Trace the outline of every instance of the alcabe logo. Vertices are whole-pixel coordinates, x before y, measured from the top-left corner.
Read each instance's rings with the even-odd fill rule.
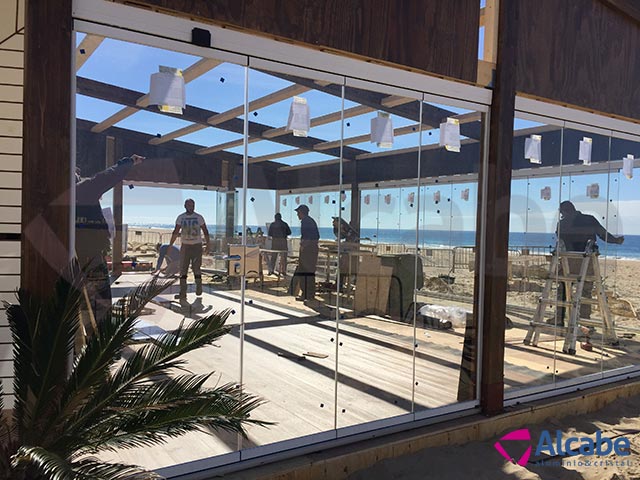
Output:
[[[511,432],[505,435],[493,445],[497,451],[507,460],[511,462],[515,460],[512,456],[507,453],[501,442],[506,441],[520,441],[524,440],[531,441],[531,436],[528,429],[520,429]],[[527,463],[531,454],[532,447],[530,445],[528,448],[516,463],[521,466],[525,466]]]
[[[629,456],[631,448],[629,439],[624,437],[610,438],[606,436],[599,430],[595,432],[595,440],[589,437],[572,437],[563,438],[563,432],[557,429],[554,438],[549,431],[543,430],[537,443],[535,456],[540,457],[545,453],[548,459],[559,456],[565,458],[579,455],[588,456],[602,456],[613,454],[619,457]],[[528,429],[518,429],[507,434],[494,444],[495,449],[507,460],[516,463],[521,466],[525,466],[530,458],[532,450],[531,444],[517,461],[508,453],[501,442],[510,441],[531,441],[531,436]],[[589,460],[584,463],[590,465],[593,461]],[[544,463],[544,459],[537,461]]]

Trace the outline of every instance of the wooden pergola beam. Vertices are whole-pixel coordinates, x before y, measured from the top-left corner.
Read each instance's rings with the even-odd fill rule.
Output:
[[[306,153],[309,153],[309,151],[305,149],[294,149],[290,150],[287,150],[275,153],[257,157],[253,157],[248,160],[249,164],[259,163],[287,157],[294,156]]]
[[[240,139],[216,145],[210,147],[202,148],[196,151],[196,155],[204,155],[233,148],[244,145],[244,139],[242,138]],[[260,138],[250,138],[248,139],[248,143],[254,143],[261,140]]]
[[[346,119],[365,114],[374,111],[374,109],[370,107],[359,105],[361,106],[352,107],[344,110],[343,114],[341,116],[341,112],[335,112],[318,117],[312,118],[310,121],[311,128],[322,125],[332,123],[338,121],[342,118]],[[263,133],[263,137],[268,139],[287,134],[290,132],[285,125],[284,127],[274,128]]]
[[[76,49],[75,64],[76,72],[80,70],[85,63],[96,50],[103,41],[104,37],[98,35],[92,34],[86,34],[80,44]]]
[[[138,111],[138,107],[145,108],[149,106],[149,94],[142,94],[136,101],[136,107],[126,107],[120,110],[101,122],[95,125],[93,132],[99,133],[134,114]],[[184,83],[188,83],[216,67],[222,62],[213,59],[203,58],[183,71]]]
[[[342,141],[338,140],[334,141],[325,142],[315,145],[314,150],[321,151],[331,148],[339,147],[341,145],[349,145],[361,143],[370,140],[372,134],[368,133],[366,134],[342,139]],[[409,125],[404,127],[400,127],[393,130],[394,137],[400,136],[417,132],[420,127],[421,126],[417,125]]]
[[[135,108],[137,99],[141,96],[140,92],[107,84],[94,80],[78,76],[76,84],[78,93],[84,95]],[[142,109],[156,114],[168,116],[210,127],[206,120],[217,113],[194,106],[188,105],[183,115],[178,115],[160,111],[156,108],[148,107]],[[324,142],[324,140],[312,137],[296,137],[291,135],[273,138],[273,142],[292,147],[304,149],[310,151],[314,151],[314,145]],[[363,150],[351,147],[328,149],[325,154],[338,158],[342,157],[348,160],[353,160],[356,156],[368,152]],[[237,118],[233,118],[217,125],[216,128],[244,135],[244,120]],[[263,132],[274,129],[274,127],[249,121],[249,137],[262,138]]]
[[[423,101],[422,118],[420,118],[420,101],[406,97],[404,102],[398,102],[395,106],[384,106],[383,101],[389,103],[389,96],[382,93],[363,90],[352,87],[345,87],[344,92],[345,99],[377,110],[381,110],[417,122],[437,128],[444,119],[457,115],[455,112],[431,105]],[[339,98],[342,96],[342,87],[334,84],[323,86],[319,85],[311,80],[296,76],[281,74],[271,74],[280,78],[307,86]],[[472,123],[461,126],[461,134],[469,138],[481,139],[481,130],[479,124]]]
[[[279,102],[310,90],[310,88],[299,85],[292,85],[255,100],[249,103],[248,107],[248,111],[254,111]],[[207,119],[207,123],[214,126],[224,122],[230,119],[238,117],[244,114],[244,105],[239,106],[224,112],[216,114]]]
[[[296,85],[292,85],[250,102],[247,110],[252,111],[269,106],[296,95],[306,92],[309,88]],[[151,140],[150,143],[157,145],[203,129],[208,127],[205,125],[190,125],[158,137]],[[213,127],[228,120],[239,117],[244,114],[244,105],[240,105],[224,112],[218,113],[207,119],[207,123]]]

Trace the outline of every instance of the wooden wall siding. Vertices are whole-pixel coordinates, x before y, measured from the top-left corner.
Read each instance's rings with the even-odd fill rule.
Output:
[[[24,0],[3,0],[0,4],[0,301],[15,301],[14,293],[20,282],[20,259],[21,251],[20,238],[21,226],[22,142],[24,47]],[[4,305],[0,305],[0,379],[5,393],[12,392],[13,369],[11,336],[7,321]],[[10,395],[5,401],[5,405],[10,407],[13,399]]]
[[[478,0],[232,0],[114,0],[122,3],[144,5],[190,17],[238,26],[246,29],[297,41],[394,63],[445,76],[475,82],[477,73],[478,26],[480,13]]]
[[[610,7],[600,0],[575,0],[569,1],[547,0],[529,1],[519,1],[521,12],[518,33],[517,78],[517,91],[585,108],[640,120],[640,89],[637,84],[640,77],[640,26],[633,18]]]

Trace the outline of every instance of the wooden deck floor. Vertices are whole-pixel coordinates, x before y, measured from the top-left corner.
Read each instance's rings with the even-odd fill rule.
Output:
[[[229,308],[237,312],[229,318],[233,330],[214,345],[193,352],[187,357],[189,370],[194,373],[216,372],[211,384],[242,381],[248,391],[264,398],[266,402],[252,416],[276,423],[270,427],[250,427],[242,448],[266,444],[394,416],[456,403],[464,329],[444,331],[416,328],[415,379],[413,361],[414,326],[374,316],[341,319],[339,325],[286,295],[276,296],[250,289],[244,309],[245,321],[243,371],[240,373],[240,296],[238,291],[205,290],[200,304],[192,293],[187,300],[193,306],[179,313],[156,303],[152,314],[143,319],[167,330],[175,329],[182,320]],[[538,347],[524,346],[522,341],[526,332],[524,324],[517,324],[506,334],[505,380],[507,389],[551,382],[555,379],[569,378],[620,366],[640,363],[638,341],[624,339],[619,347],[595,348],[591,353],[579,349],[574,357],[555,352],[554,346],[561,351],[562,339],[543,334]],[[236,450],[238,445],[236,435],[212,433],[194,433],[171,441],[164,446],[121,451],[101,457],[155,468],[196,460]],[[143,280],[144,275],[123,276],[117,287],[125,289]],[[165,305],[173,298],[173,292],[156,299]],[[336,352],[340,360],[336,376]],[[202,313],[209,305],[213,310]]]

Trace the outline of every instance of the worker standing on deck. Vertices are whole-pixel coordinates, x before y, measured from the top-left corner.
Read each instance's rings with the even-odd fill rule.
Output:
[[[204,249],[208,251],[209,247],[209,233],[204,218],[199,214],[195,212],[195,201],[192,199],[187,199],[184,204],[185,212],[181,214],[177,217],[175,227],[171,237],[169,247],[173,246],[179,235],[181,238],[180,261],[180,290],[176,298],[180,300],[186,300],[187,290],[187,277],[190,264],[194,274],[196,286],[196,295],[202,295],[202,282],[201,269],[203,250],[201,231],[205,238]]]

